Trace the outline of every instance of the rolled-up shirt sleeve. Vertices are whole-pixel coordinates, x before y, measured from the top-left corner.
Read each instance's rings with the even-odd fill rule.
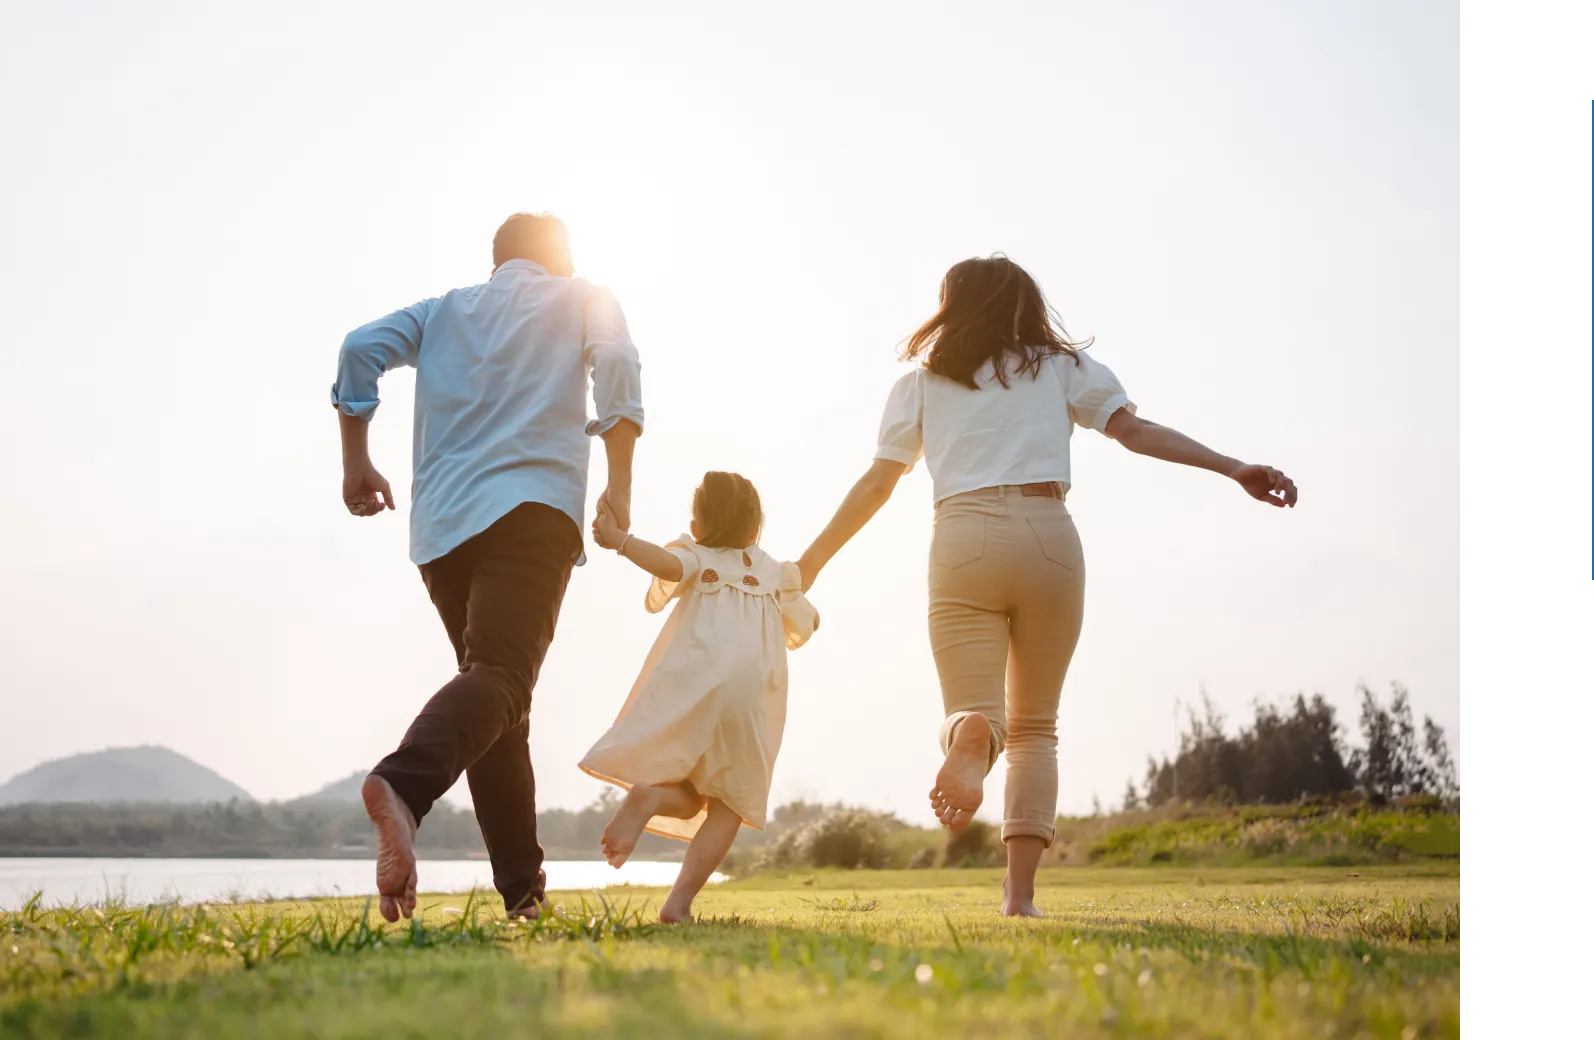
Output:
[[[1068,384],[1068,405],[1071,418],[1076,424],[1104,433],[1108,420],[1121,408],[1127,408],[1132,415],[1136,409],[1115,374],[1107,366],[1096,361],[1087,354],[1081,352],[1077,357],[1077,365]]]
[[[901,378],[892,388],[882,416],[875,459],[900,463],[911,469],[923,455],[922,415],[923,411],[923,370],[917,368]]]
[[[337,378],[331,392],[332,404],[344,413],[368,421],[379,405],[378,380],[390,369],[416,365],[427,318],[437,302],[435,298],[422,301],[355,329],[346,336],[339,352]]]
[[[642,403],[640,361],[618,301],[609,290],[594,289],[584,304],[584,357],[591,379],[596,418],[586,424],[586,434],[596,437],[607,432],[622,420],[631,420],[641,430],[644,420]]]

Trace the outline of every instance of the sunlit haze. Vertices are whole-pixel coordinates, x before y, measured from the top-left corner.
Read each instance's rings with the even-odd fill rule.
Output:
[[[615,290],[643,360],[647,430],[638,447],[632,530],[659,542],[686,529],[691,490],[706,468],[742,471],[763,493],[768,550],[795,559],[869,463],[899,344],[934,308],[939,277],[956,260],[1001,250],[1033,273],[1074,334],[1119,375],[1142,413],[1230,454],[1284,468],[1302,488],[1298,510],[1267,510],[1221,479],[1132,456],[1094,433],[1076,430],[1071,496],[1088,561],[1087,619],[1060,706],[1061,812],[1110,803],[1176,740],[1175,701],[1209,696],[1235,719],[1256,699],[1324,692],[1354,730],[1356,684],[1402,680],[1458,747],[1457,20],[1448,4],[1257,4],[662,5],[10,4],[0,16],[0,290],[8,323],[0,361],[5,500],[0,510],[0,781],[46,759],[112,745],[164,743],[266,798],[289,798],[377,761],[454,667],[451,648],[406,552],[412,372],[389,375],[371,433],[374,460],[401,492],[399,513],[357,521],[340,504],[337,429],[328,394],[343,334],[386,311],[488,277],[492,230],[512,210],[551,210],[570,226],[578,273]],[[824,629],[791,659],[790,712],[772,802],[801,797],[875,805],[926,823],[942,708],[924,621],[931,487],[921,466],[811,591]],[[642,612],[645,574],[589,544],[591,563],[576,572],[531,709],[539,805],[580,807],[600,789],[574,765],[617,710],[662,619]],[[589,495],[603,489],[598,450]]]

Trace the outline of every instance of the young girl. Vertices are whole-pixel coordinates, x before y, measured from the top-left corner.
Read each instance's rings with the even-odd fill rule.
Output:
[[[786,650],[801,647],[818,627],[819,617],[801,591],[802,577],[795,564],[778,562],[756,545],[764,518],[754,485],[738,474],[709,471],[693,496],[691,532],[662,547],[622,532],[602,507],[592,525],[595,540],[655,576],[644,603],[650,613],[660,612],[671,599],[678,600],[649,653],[616,721],[579,764],[588,774],[630,790],[601,837],[605,858],[616,868],[626,862],[643,830],[690,841],[681,872],[658,916],[666,923],[690,921],[692,902],[726,854],[741,824],[763,828],[772,773],[782,736],[787,696]]]

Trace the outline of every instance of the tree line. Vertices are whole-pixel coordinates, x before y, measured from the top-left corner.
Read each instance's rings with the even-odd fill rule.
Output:
[[[1316,798],[1357,799],[1384,806],[1422,795],[1456,807],[1460,789],[1443,730],[1428,717],[1417,727],[1405,688],[1397,683],[1387,704],[1361,685],[1360,746],[1349,747],[1334,708],[1319,695],[1279,705],[1257,703],[1252,721],[1230,734],[1223,716],[1205,697],[1200,715],[1191,710],[1175,756],[1150,759],[1142,786],[1129,782],[1121,807],[1127,811],[1173,804],[1286,804]],[[32,804],[0,807],[0,856],[277,857],[370,857],[374,852],[370,824],[359,802],[303,801],[193,805]],[[941,833],[909,825],[888,814],[842,805],[818,805],[799,801],[773,809],[767,830],[742,829],[735,844],[736,858],[749,864],[810,863],[832,865],[856,856],[859,863],[980,862],[988,852],[955,842],[939,853]],[[620,798],[614,788],[605,788],[594,802],[581,810],[545,809],[538,812],[538,835],[550,859],[597,859],[600,837]],[[433,859],[485,856],[485,849],[473,812],[439,801],[416,836],[418,853]],[[635,852],[638,859],[680,859],[685,844],[644,833]]]
[[[1365,684],[1359,685],[1361,746],[1348,746],[1334,707],[1320,695],[1298,696],[1284,706],[1257,702],[1252,721],[1231,734],[1225,730],[1226,719],[1203,694],[1203,713],[1191,712],[1174,757],[1150,758],[1141,788],[1129,781],[1122,804],[1125,810],[1176,803],[1284,804],[1311,798],[1360,797],[1378,806],[1425,796],[1452,805],[1459,803],[1459,781],[1442,728],[1426,716],[1420,730],[1414,720],[1407,688],[1396,682],[1387,705]]]

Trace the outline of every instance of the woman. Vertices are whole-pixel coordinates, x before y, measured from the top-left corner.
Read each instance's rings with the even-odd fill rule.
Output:
[[[832,520],[799,561],[805,592],[832,557],[888,500],[901,476],[923,456],[933,479],[936,505],[929,578],[929,629],[946,712],[940,736],[945,759],[929,797],[939,819],[954,830],[966,827],[983,800],[983,779],[1004,749],[1008,762],[1002,838],[1008,849],[1003,914],[1039,917],[1033,902],[1036,868],[1054,838],[1057,794],[1056,723],[1061,687],[1081,629],[1085,569],[1079,539],[1063,500],[1072,481],[1069,442],[1075,424],[1102,432],[1132,452],[1229,476],[1254,498],[1277,507],[1295,506],[1296,486],[1280,471],[1227,458],[1169,428],[1139,418],[1114,374],[1070,340],[1031,277],[1011,260],[999,257],[966,260],[950,268],[941,285],[939,311],[910,338],[903,357],[923,362],[894,385],[887,402],[874,463],[847,495]]]

